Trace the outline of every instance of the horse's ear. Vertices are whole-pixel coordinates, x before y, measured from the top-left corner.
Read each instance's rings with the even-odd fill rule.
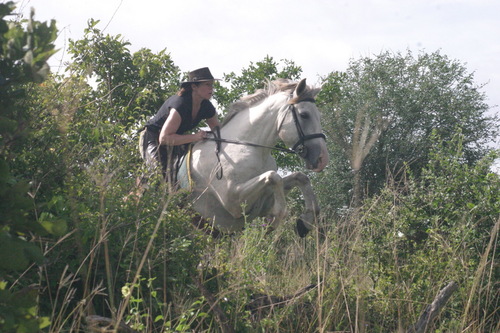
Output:
[[[294,96],[299,96],[305,91],[307,87],[306,83],[306,79],[302,79],[298,84],[294,92]]]

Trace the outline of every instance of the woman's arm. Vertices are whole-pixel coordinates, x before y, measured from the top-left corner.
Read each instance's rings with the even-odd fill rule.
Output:
[[[174,146],[199,141],[206,137],[206,131],[200,131],[194,134],[177,134],[177,129],[178,130],[182,120],[180,114],[175,109],[171,109],[169,115],[162,128],[160,132],[159,141],[161,145],[167,145]]]
[[[206,119],[206,122],[212,131],[214,131],[215,127],[220,127],[221,125],[218,119],[217,115],[216,113],[213,117]]]

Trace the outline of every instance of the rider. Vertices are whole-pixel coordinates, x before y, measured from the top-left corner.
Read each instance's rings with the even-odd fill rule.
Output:
[[[176,180],[176,169],[175,164],[179,164],[179,158],[184,154],[187,144],[206,139],[207,132],[200,130],[195,133],[190,133],[204,118],[207,125],[213,130],[220,125],[214,105],[210,102],[213,92],[214,79],[208,67],[203,67],[190,72],[187,81],[183,82],[178,93],[167,99],[156,114],[146,123],[145,129],[141,135],[140,152],[146,163],[153,171],[160,163],[163,175],[169,183],[174,184]]]

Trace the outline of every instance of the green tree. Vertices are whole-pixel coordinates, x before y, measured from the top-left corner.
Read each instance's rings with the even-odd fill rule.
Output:
[[[120,274],[121,279],[114,280],[112,274],[121,267],[135,264],[135,259],[127,256],[131,253],[122,250],[123,239],[129,231],[123,227],[136,219],[141,220],[140,211],[132,202],[124,203],[123,199],[131,190],[142,166],[138,151],[138,132],[145,122],[161,105],[167,96],[175,92],[179,85],[179,70],[165,50],[155,54],[146,48],[132,54],[128,48],[129,44],[119,36],[104,35],[97,27],[98,21],[90,20],[82,40],[70,41],[69,50],[72,60],[65,77],[54,77],[36,90],[38,106],[29,110],[44,121],[37,126],[37,135],[30,149],[35,154],[25,154],[34,183],[40,184],[37,195],[50,197],[61,206],[57,213],[68,218],[71,234],[66,242],[59,244],[59,252],[52,265],[44,267],[44,273],[58,281],[60,273],[66,270],[82,280],[77,290],[87,302],[81,312],[92,313],[97,306],[101,313],[109,310],[101,298],[93,299],[92,291],[104,282],[110,295],[108,301],[112,309],[116,308],[119,287],[126,282],[127,274]],[[48,281],[46,291],[49,299],[55,298],[59,287]],[[151,228],[146,228],[139,238],[141,242],[146,242]],[[158,203],[147,207],[154,211],[162,207],[160,197]],[[73,280],[65,286],[71,289],[76,288]],[[110,229],[125,230],[108,235]],[[117,258],[122,258],[122,262],[118,265]],[[61,313],[67,310],[62,306]],[[43,303],[48,308],[52,305]]]
[[[74,75],[95,80],[95,87],[92,98],[93,108],[97,113],[94,118],[112,125],[123,126],[127,129],[134,125],[140,120],[150,116],[157,110],[168,96],[178,90],[180,78],[179,68],[175,66],[169,54],[164,49],[155,55],[148,49],[142,49],[132,55],[128,47],[131,43],[124,41],[121,35],[113,36],[103,34],[97,27],[99,21],[90,19],[83,38],[76,41],[70,39],[69,52],[72,56],[72,62],[67,69]]]
[[[384,184],[388,173],[397,173],[407,163],[416,176],[428,160],[430,146],[430,134],[434,131],[444,139],[451,139],[459,128],[464,136],[464,158],[469,163],[474,163],[488,151],[486,143],[497,137],[498,118],[486,115],[489,108],[485,101],[486,97],[481,90],[482,86],[474,84],[474,73],[468,73],[464,65],[437,52],[429,54],[421,53],[415,56],[408,50],[406,54],[385,52],[373,58],[368,57],[351,61],[346,73],[332,73],[325,77],[323,89],[319,101],[325,115],[326,130],[330,138],[335,145],[332,149],[341,149],[343,158],[349,160],[350,170],[344,170],[344,177],[351,179],[353,206],[359,206],[364,195],[376,193]],[[330,176],[326,175],[320,179],[326,184],[331,184]]]
[[[65,230],[65,221],[53,217],[47,212],[38,211],[39,204],[33,200],[34,190],[31,186],[29,177],[16,167],[23,158],[22,152],[33,136],[32,126],[39,120],[28,112],[32,102],[29,97],[29,91],[34,88],[34,83],[39,83],[44,81],[49,72],[47,61],[55,52],[54,42],[57,32],[54,21],[42,23],[34,20],[34,9],[27,21],[12,21],[8,22],[4,19],[12,14],[16,6],[12,1],[0,4],[0,163],[0,330],[7,332],[36,332],[49,324],[47,317],[39,317],[37,307],[38,292],[36,288],[28,287],[25,280],[13,285],[20,273],[33,263],[39,264],[43,263],[43,256],[39,247],[33,242],[37,237],[52,234],[63,234]]]

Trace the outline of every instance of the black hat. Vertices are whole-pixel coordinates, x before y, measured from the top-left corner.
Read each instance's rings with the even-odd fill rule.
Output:
[[[182,82],[181,87],[184,87],[189,84],[193,83],[211,81],[218,80],[220,79],[215,79],[212,75],[208,67],[203,67],[190,72],[188,75],[188,81]]]

